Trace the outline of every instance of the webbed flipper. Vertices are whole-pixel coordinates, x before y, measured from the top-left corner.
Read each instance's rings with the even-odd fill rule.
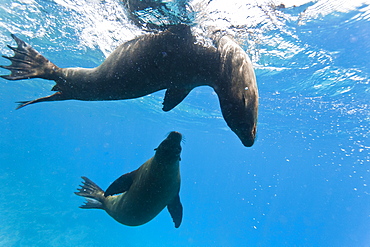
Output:
[[[39,98],[34,100],[28,101],[22,101],[16,102],[20,104],[19,105],[16,109],[19,109],[25,106],[36,103],[48,101],[59,101],[68,99],[66,98],[65,98],[61,92],[57,92],[53,94],[48,96]]]
[[[2,56],[11,61],[11,65],[5,66],[0,66],[2,68],[10,70],[11,74],[9,75],[1,75],[2,78],[9,80],[17,80],[35,78],[41,78],[51,80],[56,79],[55,72],[59,68],[43,56],[29,45],[14,35],[12,33],[11,36],[17,43],[17,47],[12,47],[8,45],[8,49],[9,48],[14,51],[14,57]]]
[[[170,88],[169,87],[166,91],[163,103],[163,107],[162,110],[165,111],[170,111],[180,103],[182,102],[185,97],[189,94],[192,88],[190,89],[183,87],[178,88],[174,87]]]
[[[114,181],[107,189],[104,194],[104,196],[110,196],[116,194],[122,193],[128,190],[131,186],[135,177],[136,171],[136,170],[129,173],[123,175]]]
[[[177,194],[173,200],[172,201],[172,202],[167,205],[167,208],[172,218],[176,228],[177,228],[181,225],[183,213],[183,208],[181,203],[180,200],[179,194]]]
[[[87,209],[93,209],[91,208],[98,209],[103,209],[104,207],[104,201],[105,199],[103,195],[104,191],[97,185],[92,181],[86,177],[82,177],[83,181],[83,185],[79,186],[82,188],[78,188],[78,192],[74,193],[79,196],[85,197],[87,201],[86,200],[85,204],[80,206],[80,208]]]

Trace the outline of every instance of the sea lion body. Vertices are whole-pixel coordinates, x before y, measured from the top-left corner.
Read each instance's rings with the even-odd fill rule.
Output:
[[[13,63],[9,66],[0,66],[10,70],[12,74],[1,77],[10,80],[15,80],[31,78],[41,78],[53,80],[57,83],[52,90],[57,92],[52,95],[34,100],[23,102],[18,108],[34,103],[46,101],[56,101],[73,99],[90,101],[101,100],[119,100],[137,98],[161,90],[166,89],[163,105],[163,111],[169,111],[179,104],[189,93],[194,88],[200,86],[211,86],[218,95],[223,116],[228,125],[238,136],[245,146],[252,146],[256,135],[256,130],[258,106],[258,92],[256,80],[252,65],[246,53],[231,38],[224,36],[216,40],[216,47],[205,47],[196,43],[188,25],[175,25],[160,33],[144,35],[120,45],[100,66],[92,69],[80,68],[60,68],[45,58],[24,42],[13,35],[11,36],[17,41],[18,48],[9,47],[15,52],[14,57],[5,57]]]
[[[110,185],[105,192],[90,180],[84,176],[84,183],[76,194],[88,198],[88,202],[80,208],[94,208],[103,209],[113,218],[120,223],[129,226],[138,226],[147,223],[157,215],[167,206],[170,213],[175,223],[176,228],[180,226],[182,218],[182,207],[179,196],[180,186],[180,174],[179,165],[181,149],[181,134],[177,132],[171,132],[168,136],[158,147],[154,156],[147,161],[135,171],[123,175]]]
[[[120,45],[101,65],[96,68],[91,69],[77,68],[60,68],[54,69],[54,79],[57,83],[53,90],[61,93],[65,99],[94,100],[117,100],[137,98],[160,90],[172,88],[193,88],[200,85],[210,85],[215,79],[209,71],[217,71],[218,59],[216,49],[212,48],[206,48],[199,45],[195,45],[193,38],[185,26],[176,26],[166,31],[156,34],[144,35]],[[197,61],[201,57],[204,62]]]

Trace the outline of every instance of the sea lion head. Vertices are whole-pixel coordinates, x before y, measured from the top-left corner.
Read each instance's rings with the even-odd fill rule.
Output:
[[[159,146],[155,149],[156,151],[155,157],[160,160],[160,162],[172,163],[178,160],[180,160],[180,156],[182,148],[181,149],[182,134],[178,132],[174,131],[173,131],[171,132],[170,132],[166,139],[161,142]]]
[[[258,99],[253,92],[242,92],[248,90],[244,89],[238,92],[223,94],[221,92],[220,100],[220,104],[223,116],[226,122],[230,128],[238,137],[245,147],[250,147],[254,144],[256,136],[257,123],[258,103]]]
[[[256,97],[252,97],[246,93],[239,101],[235,103],[228,109],[226,114],[231,114],[233,117],[228,118],[228,117],[225,118],[227,123],[231,129],[240,139],[244,146],[250,147],[254,144],[256,136],[257,128],[257,103],[254,101],[257,101]]]
[[[217,42],[218,50],[220,57],[220,74],[218,83],[214,86],[214,88],[218,96],[222,113],[226,122],[231,129],[240,139],[244,146],[251,147],[254,143],[256,137],[256,133],[258,109],[258,89],[255,75],[252,63],[245,51],[228,36],[224,36]]]

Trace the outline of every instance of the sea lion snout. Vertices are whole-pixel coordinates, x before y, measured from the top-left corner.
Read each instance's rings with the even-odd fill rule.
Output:
[[[228,120],[227,122],[232,131],[238,136],[244,146],[249,147],[253,146],[257,133],[257,111],[252,111],[252,114],[244,109],[242,110],[244,111],[237,112],[239,111],[234,112],[232,116],[238,116],[238,118],[224,118]]]
[[[178,154],[178,156],[181,152],[182,148],[181,149],[182,134],[178,132],[174,131],[173,132],[172,131],[164,141],[166,146],[167,145],[170,146],[173,152]]]
[[[181,148],[182,134],[176,131],[172,131],[167,137],[160,145],[161,148],[162,146],[162,149],[170,150],[174,153],[180,154],[181,152]]]
[[[166,139],[167,140],[171,141],[172,142],[177,143],[181,144],[180,143],[182,140],[182,134],[176,131],[171,131],[173,132],[170,132]]]
[[[254,142],[255,142],[256,134],[256,125],[254,125],[251,129],[251,131],[248,131],[236,129],[234,131],[241,141],[244,146],[249,147],[253,146]]]
[[[160,157],[166,157],[166,159],[178,159],[180,158],[180,154],[182,150],[181,145],[182,138],[182,134],[176,131],[171,131],[173,132],[170,132],[166,139],[162,141],[160,145],[154,150],[156,150],[156,154]]]

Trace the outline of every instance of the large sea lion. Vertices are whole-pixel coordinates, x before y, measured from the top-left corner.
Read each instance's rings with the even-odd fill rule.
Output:
[[[222,36],[215,41],[216,47],[205,47],[195,43],[195,39],[192,35],[188,25],[175,25],[160,33],[143,35],[119,46],[100,66],[91,69],[83,68],[60,68],[48,60],[27,44],[12,34],[12,36],[19,47],[7,46],[15,52],[13,57],[3,56],[11,61],[11,66],[0,66],[11,71],[11,75],[3,75],[2,77],[9,80],[16,80],[34,78],[41,78],[55,81],[56,85],[51,89],[58,92],[52,95],[34,100],[21,102],[20,108],[36,102],[70,100],[70,99],[91,101],[102,100],[120,100],[141,97],[160,90],[166,89],[163,105],[163,111],[169,111],[181,102],[193,88],[204,85],[212,87],[218,96],[222,113],[229,127],[234,131],[245,146],[252,146],[255,140],[258,108],[258,92],[256,80],[252,64],[246,53],[229,36]]]
[[[171,132],[165,140],[156,149],[155,155],[134,171],[123,175],[113,182],[105,192],[98,186],[86,177],[82,177],[84,180],[83,184],[75,194],[87,198],[87,202],[79,208],[88,209],[103,209],[118,222],[130,226],[138,226],[147,223],[162,211],[166,206],[175,224],[176,229],[181,225],[183,210],[179,195],[180,185],[180,176],[179,163],[180,159],[182,135],[178,132]],[[121,193],[120,195],[114,195]]]

